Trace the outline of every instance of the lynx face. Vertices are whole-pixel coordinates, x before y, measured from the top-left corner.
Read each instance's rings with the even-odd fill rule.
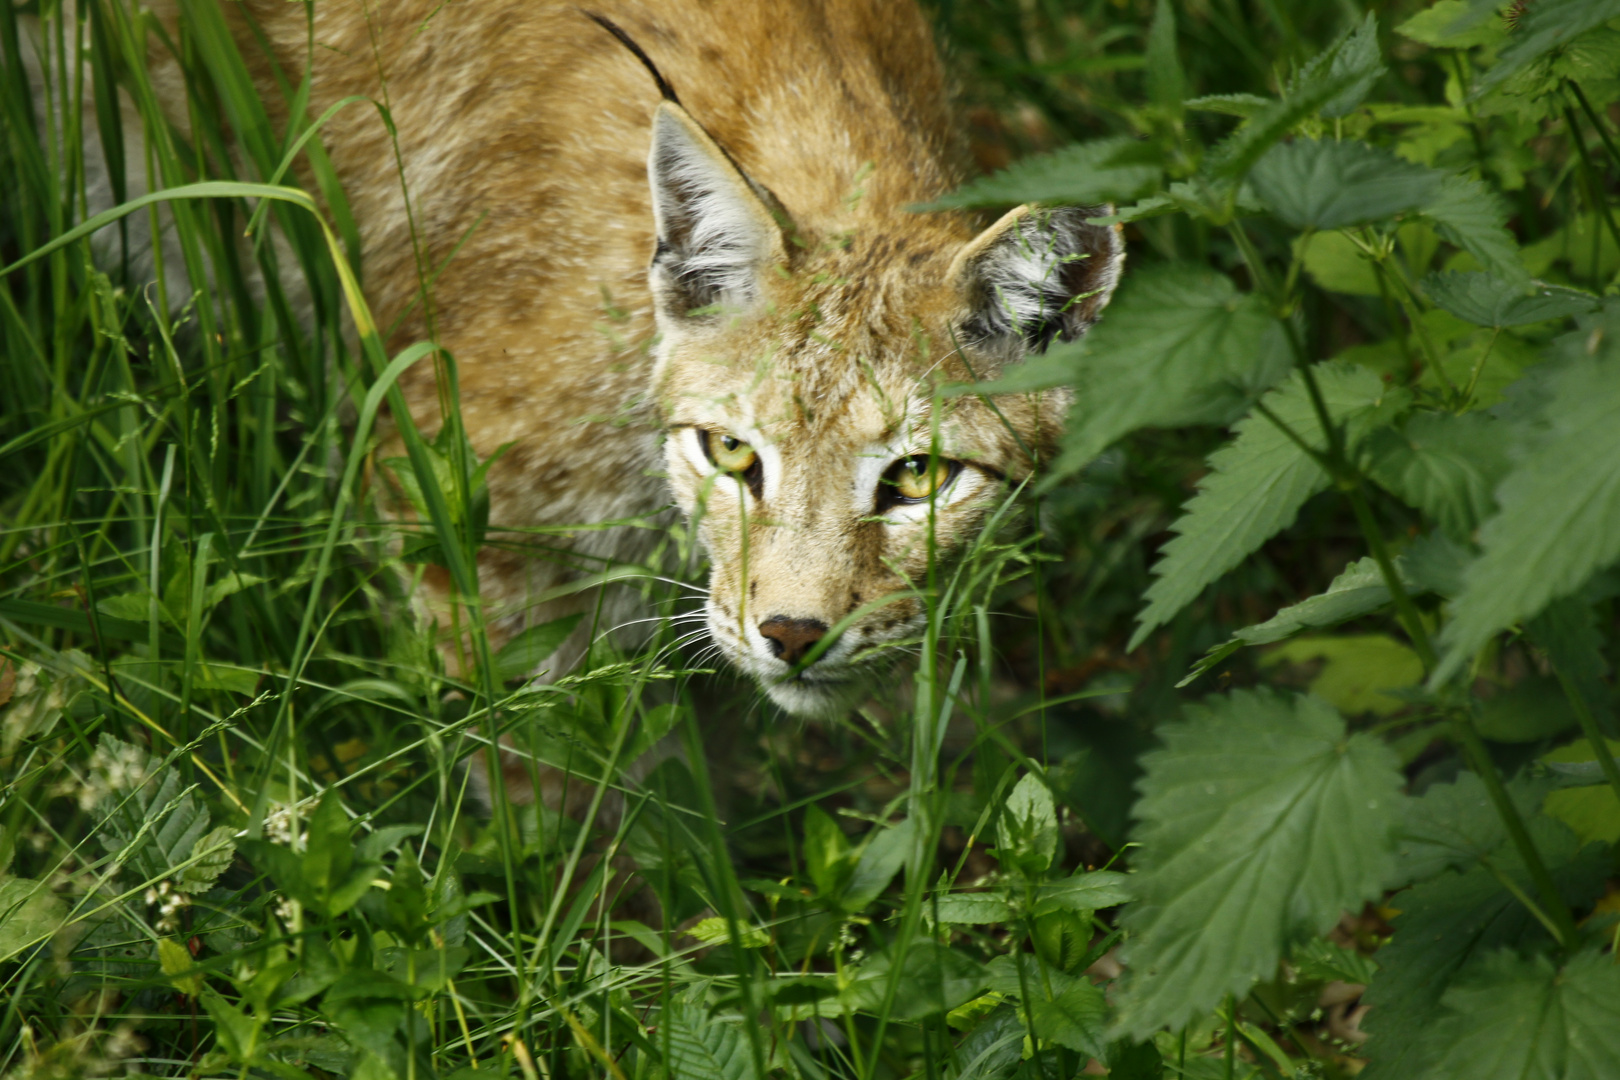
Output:
[[[1056,337],[1073,338],[1093,321],[1111,293],[1122,256],[1114,231],[1085,224],[1086,211],[1014,211],[976,238],[958,221],[905,214],[831,238],[808,236],[681,111],[667,103],[658,112],[649,167],[659,239],[650,274],[660,331],[654,387],[667,424],[666,463],[675,494],[707,547],[713,567],[707,609],[709,630],[726,655],[791,713],[821,715],[851,702],[872,672],[904,655],[921,633],[929,560],[947,559],[982,526],[987,515],[1053,446],[1068,401],[1057,391],[994,398],[939,395],[941,385],[987,378]]]

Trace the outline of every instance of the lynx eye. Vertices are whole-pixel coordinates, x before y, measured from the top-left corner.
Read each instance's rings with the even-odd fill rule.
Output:
[[[710,461],[723,471],[738,473],[746,473],[754,467],[758,460],[758,455],[751,445],[729,434],[719,435],[705,431],[703,435],[703,448]]]
[[[914,455],[899,460],[890,467],[883,479],[893,500],[903,503],[918,503],[926,500],[948,485],[960,469],[960,463],[927,455]]]

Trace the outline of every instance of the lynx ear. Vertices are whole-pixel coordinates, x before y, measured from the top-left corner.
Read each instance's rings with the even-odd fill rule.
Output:
[[[746,307],[759,297],[762,276],[771,265],[785,261],[783,233],[768,203],[769,193],[758,187],[680,106],[664,101],[655,114],[648,166],[658,243],[649,273],[659,318],[684,320],[690,312],[715,306]]]
[[[1087,224],[1087,219],[1109,213],[1111,208],[1039,208],[1026,205],[1011,211],[966,246],[955,258],[951,276],[969,305],[962,332],[970,341],[995,342],[1033,352],[1043,351],[1055,337],[1072,341],[1094,323],[1111,296],[1123,265],[1124,251],[1118,228]]]

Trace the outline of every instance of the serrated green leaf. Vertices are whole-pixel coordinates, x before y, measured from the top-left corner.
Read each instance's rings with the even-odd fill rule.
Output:
[[[1226,422],[1247,403],[1287,373],[1291,360],[1283,328],[1258,296],[1240,293],[1228,276],[1200,267],[1173,264],[1135,274],[1120,289],[1107,318],[1067,351],[1054,350],[1044,369],[1053,373],[1047,385],[1073,383],[1077,396],[1068,420],[1062,456],[1052,469],[1055,477],[1074,472],[1121,437],[1139,428]]]
[[[1312,78],[1299,80],[1286,97],[1272,100],[1258,110],[1235,132],[1211,150],[1205,160],[1205,174],[1216,180],[1235,180],[1244,176],[1260,157],[1297,125],[1346,92],[1353,91],[1367,79],[1368,72],[1351,70],[1325,73]]]
[[[1468,869],[1501,846],[1506,840],[1505,828],[1477,774],[1463,772],[1454,783],[1434,784],[1419,798],[1407,800],[1399,831],[1397,876],[1392,883],[1402,885],[1431,878],[1448,869]]]
[[[1552,944],[1548,932],[1487,868],[1478,865],[1464,874],[1449,872],[1398,894],[1388,902],[1398,909],[1391,941],[1378,951],[1379,969],[1362,1000],[1372,1008],[1363,1027],[1371,1036],[1364,1051],[1372,1065],[1361,1075],[1366,1080],[1401,1080],[1430,1075],[1424,1070],[1433,1063],[1435,1046],[1427,1037],[1440,1011],[1440,1000],[1453,979],[1473,958],[1502,947],[1545,947]],[[1533,840],[1563,897],[1574,907],[1585,906],[1601,889],[1608,861],[1599,847],[1579,851],[1571,832],[1546,817],[1528,818]],[[1534,888],[1511,846],[1498,850],[1492,861],[1527,896]]]
[[[1296,81],[1302,84],[1316,77],[1319,70],[1330,77],[1351,76],[1354,81],[1325,104],[1320,111],[1324,118],[1335,119],[1347,116],[1358,106],[1384,71],[1378,39],[1376,14],[1370,11],[1363,16],[1360,23],[1349,29],[1327,50],[1305,66]]]
[[[912,208],[920,212],[966,207],[996,207],[1040,202],[1094,205],[1139,198],[1158,185],[1164,170],[1153,147],[1125,135],[1072,144],[1052,152],[1025,157],[1003,170],[971,182],[934,201]]]
[[[185,893],[198,893],[206,891],[231,864],[235,853],[234,829],[229,826],[220,826],[208,832],[196,841],[190,853],[191,857],[197,860],[185,868],[173,883],[175,888]]]
[[[1176,1029],[1213,1008],[1228,993],[1245,994],[1257,980],[1271,977],[1288,941],[1302,934],[1321,934],[1337,922],[1343,910],[1378,896],[1393,867],[1394,830],[1402,811],[1402,778],[1395,755],[1376,738],[1362,733],[1347,737],[1343,719],[1319,700],[1265,691],[1240,691],[1187,708],[1187,719],[1158,728],[1165,747],[1146,755],[1134,839],[1140,843],[1133,884],[1141,899],[1122,918],[1131,935],[1121,950],[1127,973],[1119,1000],[1121,1032],[1142,1038],[1165,1026]]]
[[[534,674],[539,665],[553,654],[572,633],[582,619],[582,615],[575,614],[524,629],[507,642],[496,655],[494,664],[496,676],[502,682],[525,678]]]
[[[1055,858],[1058,841],[1058,827],[1054,801],[1044,781],[1032,773],[1022,777],[1008,797],[997,823],[998,847],[994,853],[1004,867],[1017,867],[1032,875],[1045,871]]]
[[[1433,303],[1459,318],[1477,325],[1499,329],[1570,317],[1595,311],[1600,304],[1599,298],[1580,290],[1540,282],[1520,283],[1479,272],[1443,272],[1429,274],[1422,280],[1423,290]]]
[[[1501,198],[1478,180],[1467,176],[1453,175],[1444,179],[1438,197],[1420,211],[1433,223],[1442,238],[1472,254],[1485,269],[1510,282],[1528,281],[1517,242],[1506,226],[1508,211]]]
[[[1299,230],[1333,230],[1387,220],[1431,203],[1440,195],[1442,174],[1399,158],[1384,150],[1355,141],[1297,139],[1271,148],[1256,163],[1248,178],[1256,193],[1271,213],[1287,224]]]
[[[1440,637],[1445,650],[1432,681],[1437,685],[1454,675],[1494,633],[1542,610],[1550,601],[1573,592],[1594,572],[1620,557],[1620,364],[1611,359],[1583,355],[1555,374],[1550,382],[1551,399],[1545,413],[1550,430],[1502,482],[1495,493],[1500,510],[1478,530],[1482,555],[1466,569],[1464,590],[1452,606],[1452,618]]]
[[[1256,411],[1237,424],[1235,438],[1209,458],[1210,471],[1172,529],[1178,534],[1164,546],[1138,627],[1127,648],[1133,648],[1276,533],[1289,526],[1306,500],[1329,485],[1327,473],[1269,419]],[[1331,419],[1345,428],[1350,448],[1356,448],[1374,421],[1405,406],[1405,391],[1386,387],[1376,374],[1361,368],[1330,361],[1314,369]],[[1262,402],[1300,437],[1319,448],[1326,444],[1302,378],[1297,371],[1287,384],[1267,394]]]
[[[1606,677],[1610,670],[1605,655],[1607,645],[1592,603],[1577,595],[1556,600],[1526,624],[1525,631],[1532,642],[1546,653],[1548,660],[1559,675],[1568,678],[1587,707],[1599,715],[1607,715],[1613,708],[1613,693]]]
[[[1354,984],[1367,984],[1376,972],[1378,966],[1372,958],[1362,955],[1353,948],[1344,948],[1322,937],[1314,937],[1295,946],[1290,954],[1290,962],[1302,977],[1327,981],[1337,980]]]
[[[1620,15],[1620,0],[1540,0],[1535,4],[1527,5],[1506,45],[1498,54],[1496,63],[1485,72],[1478,81],[1475,92],[1476,97],[1555,49],[1568,44],[1577,37]]]
[[[1620,966],[1607,954],[1591,947],[1558,968],[1545,956],[1522,957],[1507,949],[1491,954],[1459,978],[1442,999],[1443,1013],[1433,1032],[1433,1042],[1442,1049],[1431,1075],[1437,1080],[1609,1080],[1620,1075]]]
[[[1422,512],[1452,538],[1465,543],[1496,507],[1492,492],[1511,468],[1510,454],[1514,441],[1512,426],[1486,413],[1455,414],[1424,412],[1413,415],[1401,429],[1384,429],[1373,434],[1368,443],[1369,474],[1374,481],[1407,504]]]

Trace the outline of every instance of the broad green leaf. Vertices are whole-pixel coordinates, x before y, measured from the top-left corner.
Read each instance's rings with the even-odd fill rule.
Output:
[[[1496,489],[1499,512],[1480,527],[1481,556],[1466,570],[1464,589],[1452,606],[1452,618],[1441,636],[1445,651],[1432,681],[1438,685],[1460,670],[1494,633],[1538,612],[1553,600],[1577,590],[1594,572],[1620,558],[1620,362],[1608,357],[1580,356],[1550,379],[1551,400],[1544,413],[1550,430]]]
[[[1145,53],[1146,65],[1145,71],[1149,97],[1155,104],[1180,112],[1185,91],[1185,75],[1177,53],[1175,16],[1170,0],[1157,0],[1154,17],[1148,33]]]
[[[1394,936],[1378,953],[1379,969],[1362,1001],[1372,1007],[1363,1028],[1372,1035],[1363,1053],[1372,1061],[1362,1080],[1408,1080],[1429,1075],[1424,1068],[1433,1061],[1433,1044],[1426,1039],[1440,1011],[1440,1000],[1454,977],[1475,958],[1502,947],[1546,947],[1551,937],[1525,906],[1482,865],[1461,874],[1448,872],[1396,895],[1387,902],[1400,912],[1393,920]],[[1580,852],[1570,831],[1543,816],[1528,819],[1534,842],[1565,900],[1581,908],[1600,892],[1608,865],[1606,856],[1595,846]],[[1497,868],[1526,896],[1535,890],[1510,845],[1492,856]]]
[[[1538,0],[1536,4],[1526,5],[1517,26],[1498,55],[1496,62],[1480,77],[1475,91],[1477,95],[1501,83],[1510,76],[1559,47],[1568,44],[1577,37],[1620,15],[1620,0]]]
[[[1082,977],[1070,977],[1063,989],[1049,999],[1043,990],[1036,989],[1027,1005],[1030,1027],[1038,1038],[1053,1042],[1082,1054],[1101,1059],[1107,1054],[1107,1040],[1105,1036],[1107,1007],[1103,990]]]
[[[1437,198],[1422,209],[1422,214],[1432,221],[1442,238],[1472,254],[1485,269],[1510,282],[1526,281],[1528,277],[1523,265],[1516,240],[1506,227],[1508,211],[1501,198],[1478,180],[1467,176],[1456,175],[1445,178]]]
[[[1422,412],[1412,415],[1401,429],[1381,429],[1368,440],[1369,476],[1390,493],[1423,513],[1451,538],[1465,543],[1496,507],[1492,492],[1508,472],[1515,433],[1510,425],[1486,413],[1464,414]]]
[[[1477,325],[1499,329],[1594,312],[1600,304],[1599,298],[1580,290],[1538,282],[1521,283],[1478,272],[1431,273],[1422,280],[1423,290],[1433,303],[1461,319]]]
[[[1413,686],[1422,680],[1422,663],[1411,648],[1382,633],[1333,637],[1312,637],[1293,640],[1268,653],[1262,662],[1267,667],[1283,661],[1299,663],[1323,661],[1321,668],[1308,684],[1309,691],[1348,715],[1357,716],[1365,713],[1386,716],[1406,706],[1404,699],[1386,692]]]
[[[1320,111],[1323,118],[1332,119],[1345,117],[1355,110],[1384,71],[1378,39],[1376,15],[1370,10],[1358,24],[1347,31],[1327,50],[1307,64],[1301,71],[1295,83],[1303,84],[1317,77],[1318,70],[1331,77],[1353,76],[1351,84],[1326,103]]]
[[[853,870],[852,845],[835,820],[817,806],[811,805],[805,813],[803,855],[807,871],[819,894],[825,897],[835,897],[847,882]]]
[[[531,677],[541,663],[551,656],[571,634],[582,619],[582,615],[574,614],[525,629],[508,641],[497,653],[494,664],[496,677],[502,682]]]
[[[922,939],[913,942],[902,960],[889,1015],[896,1019],[915,1020],[949,1011],[978,995],[987,985],[985,967],[966,956],[932,940]],[[891,951],[873,958],[858,971],[841,996],[848,1007],[865,1012],[879,1012],[889,994],[894,960]]]
[[[1256,411],[1238,423],[1234,440],[1210,456],[1210,471],[1172,529],[1178,534],[1166,544],[1154,569],[1157,579],[1145,594],[1148,602],[1128,647],[1132,649],[1271,537],[1291,524],[1305,501],[1329,485],[1327,473],[1268,418]],[[1385,414],[1403,408],[1407,399],[1403,390],[1387,388],[1378,376],[1362,368],[1329,361],[1314,368],[1330,417],[1345,429],[1351,449],[1359,445],[1367,429]],[[1326,442],[1301,377],[1297,372],[1286,384],[1266,395],[1261,401],[1301,438],[1320,449]]]
[[[185,945],[171,938],[161,938],[156,942],[160,969],[174,987],[187,996],[195,997],[201,993],[204,985],[202,972],[197,969],[191,954]]]
[[[1399,830],[1397,885],[1433,878],[1447,869],[1468,870],[1507,841],[1505,828],[1477,774],[1463,771],[1454,782],[1433,784],[1418,798],[1408,800]],[[1521,806],[1532,813],[1536,806]]]
[[[1306,270],[1319,286],[1327,290],[1352,295],[1376,297],[1380,295],[1377,273],[1372,262],[1348,235],[1336,231],[1297,237],[1296,246]]]
[[[997,822],[998,847],[994,853],[1005,868],[1017,867],[1032,876],[1045,872],[1056,856],[1059,834],[1054,802],[1045,782],[1031,772],[1021,779],[1010,794]]]
[[[1226,422],[1246,404],[1285,375],[1291,361],[1283,328],[1257,295],[1240,293],[1228,276],[1207,269],[1174,264],[1130,276],[1111,305],[1109,316],[1068,351],[1054,350],[1042,369],[1051,373],[1046,384],[1073,383],[1076,398],[1068,420],[1063,453],[1053,472],[1061,476],[1079,469],[1121,437],[1139,428]]]
[[[1444,1013],[1433,1031],[1433,1042],[1442,1048],[1430,1076],[1438,1080],[1609,1080],[1620,1075],[1620,970],[1612,956],[1590,947],[1558,968],[1545,956],[1523,957],[1508,949],[1493,953],[1459,977],[1442,998]]]
[[[1040,915],[1056,911],[1089,912],[1112,907],[1129,902],[1136,897],[1127,875],[1112,871],[1100,871],[1081,872],[1070,877],[1044,883],[1036,887],[1033,914]]]
[[[865,837],[856,856],[855,866],[839,902],[846,911],[861,912],[880,895],[904,865],[913,845],[915,830],[914,821],[909,818],[891,826],[874,828]]]
[[[1401,159],[1386,151],[1355,141],[1297,139],[1271,148],[1255,165],[1248,178],[1262,202],[1278,219],[1299,230],[1333,230],[1387,220],[1432,203],[1440,193],[1442,175],[1430,169]]]
[[[1153,147],[1125,135],[1072,144],[1053,152],[1025,157],[1000,172],[972,181],[949,194],[913,209],[927,211],[964,207],[1010,206],[1025,203],[1101,204],[1139,198],[1157,187],[1164,170]]]
[[[0,960],[6,960],[21,951],[46,940],[60,927],[67,915],[67,905],[51,891],[48,883],[17,877],[0,878]]]
[[[1393,867],[1394,831],[1402,812],[1402,777],[1395,755],[1374,736],[1347,734],[1342,718],[1319,700],[1264,691],[1240,691],[1187,708],[1187,719],[1158,728],[1165,746],[1145,756],[1135,840],[1141,844],[1132,881],[1141,902],[1126,909],[1122,922],[1131,933],[1121,953],[1128,972],[1119,999],[1121,1033],[1144,1038],[1162,1027],[1178,1028],[1216,1006],[1227,993],[1246,994],[1255,981],[1271,977],[1288,941],[1304,934],[1320,934],[1335,924],[1343,911],[1378,896]]]
[[[1491,741],[1507,743],[1530,743],[1548,739],[1576,726],[1577,718],[1562,688],[1555,678],[1532,675],[1520,680],[1511,687],[1495,694],[1481,704],[1475,724],[1481,736]]]

